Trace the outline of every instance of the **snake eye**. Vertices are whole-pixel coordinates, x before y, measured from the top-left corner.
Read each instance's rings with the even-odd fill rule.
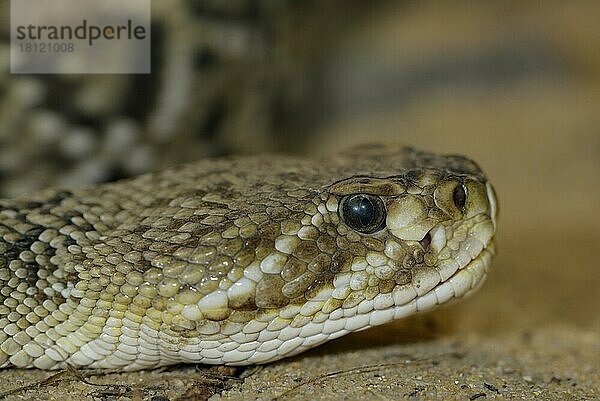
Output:
[[[467,194],[464,185],[460,184],[454,189],[453,196],[453,200],[456,207],[462,211],[464,211],[464,210],[466,203]]]
[[[386,217],[386,211],[385,206],[381,198],[377,196],[364,194],[357,194],[345,197],[342,201],[341,213],[343,221],[351,228],[362,233],[369,234],[379,231],[383,229]]]

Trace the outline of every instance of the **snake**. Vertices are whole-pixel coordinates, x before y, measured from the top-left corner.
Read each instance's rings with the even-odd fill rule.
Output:
[[[478,164],[463,156],[435,154],[396,144],[363,144],[335,154],[309,158],[274,154],[209,158],[118,181],[86,187],[46,189],[33,194],[0,200],[0,367],[59,369],[68,367],[132,371],[182,363],[237,365],[262,364],[295,355],[332,339],[418,313],[469,295],[482,286],[495,252],[494,240],[498,210],[495,192]]]

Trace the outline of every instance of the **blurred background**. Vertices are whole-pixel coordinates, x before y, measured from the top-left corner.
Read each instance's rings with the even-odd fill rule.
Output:
[[[497,257],[485,287],[470,301],[400,324],[420,337],[422,324],[444,335],[501,336],[560,327],[567,337],[600,331],[600,263],[598,259],[600,165],[600,1],[497,2],[373,1],[182,1],[152,3],[152,75],[17,76],[8,74],[8,2],[1,3],[0,15],[0,196],[17,196],[48,186],[75,186],[113,180],[208,156],[271,152],[327,154],[364,141],[398,141],[436,152],[465,154],[479,162],[495,186],[501,206]],[[394,325],[349,338],[361,341],[388,333],[396,340],[400,329]]]

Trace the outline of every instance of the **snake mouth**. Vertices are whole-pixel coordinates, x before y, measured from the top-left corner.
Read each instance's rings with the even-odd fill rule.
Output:
[[[453,274],[449,277],[424,294],[414,299],[416,312],[421,312],[426,311],[455,299],[465,298],[477,291],[485,281],[492,258],[495,253],[495,246],[492,240],[481,250],[478,255],[465,264],[459,264]]]
[[[487,245],[478,255],[463,266],[457,266],[456,270],[447,278],[425,292],[417,295],[413,289],[403,289],[398,298],[404,298],[404,302],[398,302],[390,307],[377,309],[377,299],[374,304],[374,308],[369,312],[368,324],[360,328],[360,330],[379,325],[415,314],[428,311],[453,300],[468,297],[479,289],[485,280],[493,256],[495,252],[495,246],[491,238]],[[405,294],[412,292],[415,296],[407,299]],[[359,316],[345,316],[349,318],[358,320]],[[393,299],[397,300],[395,294]]]
[[[482,224],[476,230],[473,226],[466,240],[454,252],[446,237],[446,227],[442,224],[435,225],[419,242],[424,249],[428,248],[439,257],[444,257],[436,266],[437,275],[431,268],[416,282],[402,286],[394,290],[394,306],[377,310],[377,301],[375,302],[369,326],[386,323],[384,317],[391,317],[389,320],[402,318],[420,312],[428,311],[436,307],[454,300],[467,297],[477,291],[485,281],[495,250],[493,222],[482,216],[474,225]]]
[[[432,285],[427,288],[421,287],[419,293],[411,283],[395,289],[391,294],[380,294],[372,300],[364,300],[357,306],[346,309],[338,309],[330,314],[328,323],[311,323],[312,326],[318,327],[324,337],[314,343],[316,345],[328,339],[336,338],[353,331],[358,331],[377,326],[418,313],[425,312],[451,301],[469,296],[477,290],[484,282],[495,251],[493,237],[490,237],[485,246],[480,252],[463,265],[456,265],[455,271],[444,280],[432,280],[438,285]],[[334,331],[329,327],[342,328]],[[291,353],[297,354],[300,350]],[[432,235],[432,245],[434,240]]]

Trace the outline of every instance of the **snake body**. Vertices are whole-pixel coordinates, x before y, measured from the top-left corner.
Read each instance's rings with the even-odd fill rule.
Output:
[[[286,156],[252,156],[209,159],[134,178],[83,189],[62,190],[50,189],[27,197],[0,200],[0,366],[31,367],[54,370],[66,366],[136,370],[183,362],[240,365],[268,362],[293,355],[337,337],[419,312],[471,293],[481,285],[492,260],[497,208],[493,190],[477,164],[461,156],[443,156],[398,146],[371,145],[355,148],[334,156],[312,160]]]

